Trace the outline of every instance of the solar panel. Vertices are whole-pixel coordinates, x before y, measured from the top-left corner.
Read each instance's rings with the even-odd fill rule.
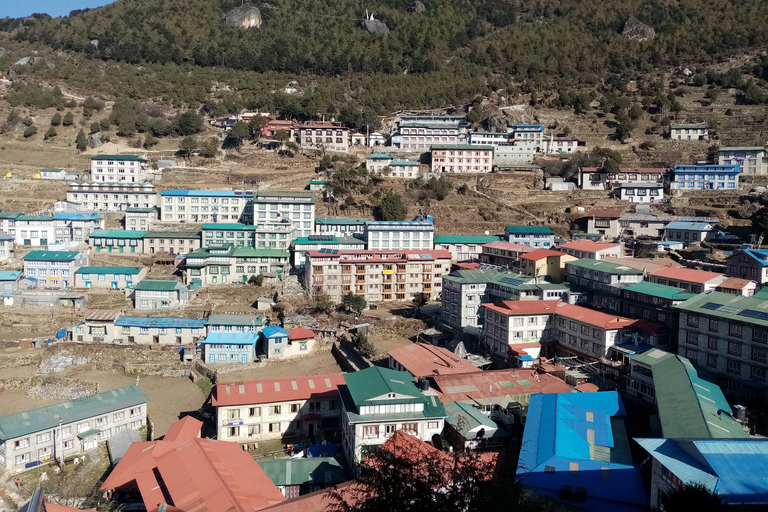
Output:
[[[734,308],[726,306],[719,306],[721,307],[717,310],[726,313],[732,314],[736,314],[742,311],[738,308]]]
[[[335,237],[334,235],[309,235],[308,238],[309,241],[333,241]]]
[[[768,320],[768,313],[754,310],[745,309],[739,312],[738,315],[747,317],[752,318],[764,320]]]
[[[339,250],[333,249],[328,249],[328,253],[333,255],[337,255],[339,252]]]
[[[522,280],[505,277],[504,277],[499,280],[502,282],[513,285],[519,285],[524,284]]]
[[[428,254],[420,254],[420,257],[424,259],[430,259],[432,256]]]
[[[716,303],[708,302],[701,306],[703,309],[714,310],[718,310],[721,306],[721,305]]]

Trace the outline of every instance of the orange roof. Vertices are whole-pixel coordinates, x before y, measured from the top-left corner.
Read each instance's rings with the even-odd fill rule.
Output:
[[[741,290],[751,285],[753,281],[745,279],[731,277],[727,277],[722,283],[718,285],[718,288]]]
[[[608,218],[613,218],[618,219],[621,215],[623,213],[622,209],[594,209],[583,212],[585,217]]]
[[[538,261],[552,256],[553,257],[565,256],[568,255],[562,252],[548,249],[537,249],[526,254],[520,256],[521,259],[526,259],[536,261]]]
[[[171,425],[163,439],[163,440],[168,441],[186,440],[200,437],[203,423],[191,416],[186,416]]]
[[[461,401],[488,401],[489,393],[495,397],[518,394],[537,394],[568,393],[573,391],[573,387],[562,380],[550,374],[539,374],[535,368],[523,368],[519,369],[492,370],[462,374],[435,376],[430,377],[441,403]],[[527,381],[522,384],[518,381]]]
[[[442,375],[454,373],[462,373],[482,371],[467,360],[463,359],[446,349],[423,343],[413,343],[388,352],[389,356],[400,364],[415,377],[429,376],[435,374]]]
[[[621,244],[609,242],[597,242],[587,239],[581,239],[568,242],[556,247],[559,249],[568,249],[589,252],[597,252],[603,250],[619,247]]]
[[[287,331],[289,335],[289,340],[313,339],[317,335],[312,331],[302,326]]]
[[[309,494],[303,495],[297,498],[288,500],[282,503],[263,509],[263,511],[276,512],[324,512],[333,501],[328,498],[326,488]],[[359,485],[358,487],[354,482],[345,482],[336,487],[344,496],[346,504],[351,505],[355,503]],[[360,492],[366,492],[360,489]]]
[[[559,303],[556,309],[555,313],[559,315],[595,326],[598,326],[608,330],[619,329],[632,326],[638,321],[636,320],[605,313],[584,307],[565,303]]]
[[[481,305],[489,309],[507,315],[526,315],[547,314],[554,313],[556,308],[560,301],[554,300],[536,300],[534,301],[504,301],[494,304],[486,303]]]
[[[657,277],[702,284],[723,276],[723,274],[718,273],[686,268],[667,268],[651,274],[655,277]]]
[[[236,443],[197,438],[188,439],[189,428],[178,428],[180,435],[173,441],[167,440],[133,443],[101,487],[102,490],[138,489],[147,510],[156,510],[159,505],[171,502],[177,508],[187,512],[252,512],[285,501],[284,497],[251,456]]]
[[[96,509],[81,509],[73,507],[64,506],[44,501],[43,506],[44,512],[96,512]]]
[[[269,403],[316,398],[333,398],[338,396],[338,385],[344,385],[345,381],[342,373],[333,374],[272,379],[266,379],[229,383],[220,383],[215,385],[212,392],[212,406],[224,406]]]
[[[599,387],[592,383],[587,382],[577,385],[575,389],[580,392],[595,392],[599,391]]]
[[[535,250],[534,248],[527,245],[519,244],[508,242],[500,241],[496,241],[491,243],[482,245],[481,247],[485,247],[505,250],[521,252],[527,253],[531,252]]]

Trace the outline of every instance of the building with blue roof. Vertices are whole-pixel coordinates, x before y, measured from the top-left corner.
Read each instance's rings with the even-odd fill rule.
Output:
[[[618,392],[606,392],[531,395],[517,472],[517,480],[525,486],[536,490],[539,495],[565,504],[568,508],[610,512],[639,511],[646,509],[647,501],[639,471],[633,464],[630,452],[629,442],[624,423],[625,410]]]
[[[208,363],[212,364],[221,363],[248,363],[253,361],[256,355],[257,333],[253,332],[217,332],[208,334],[201,344],[203,347],[203,360]]]
[[[658,510],[663,503],[663,498],[681,485],[701,485],[719,496],[725,505],[735,507],[743,507],[742,510],[764,510],[768,503],[768,439],[653,439],[638,438],[634,440],[653,457],[652,468],[650,506]]]
[[[121,316],[114,321],[115,328],[115,343],[122,343],[146,345],[172,345],[177,346],[197,343],[206,335],[206,320],[185,318],[167,317],[150,318]]]
[[[714,228],[715,222],[678,221],[673,221],[666,225],[664,229],[664,238],[669,241],[689,243],[700,243],[704,241],[708,241],[715,237],[717,233]]]
[[[2,295],[12,294],[18,289],[18,285],[22,271],[0,271],[0,292],[2,292]]]
[[[759,284],[764,285],[768,282],[768,249],[745,249],[736,252],[726,258],[726,274],[729,276],[752,280]]]
[[[260,341],[261,343],[259,351],[268,357],[281,357],[282,353],[287,349],[289,334],[286,330],[279,326],[275,325],[269,325],[261,330],[260,335]]]
[[[741,172],[741,168],[738,164],[730,165],[676,165],[673,170],[674,180],[671,184],[672,189],[689,190],[717,189],[734,190],[738,189],[738,176]]]

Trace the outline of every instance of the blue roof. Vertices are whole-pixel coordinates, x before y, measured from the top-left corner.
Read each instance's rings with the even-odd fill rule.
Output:
[[[261,332],[264,336],[268,338],[277,337],[288,337],[289,335],[287,331],[282,328],[278,326],[273,324],[268,326],[264,328]]]
[[[209,197],[213,196],[220,197],[248,197],[253,198],[253,192],[249,191],[245,192],[241,191],[236,192],[232,190],[228,191],[224,190],[180,190],[167,190],[161,192],[161,196],[200,196]]]
[[[392,159],[392,155],[384,153],[379,153],[381,154],[372,154],[367,157],[369,159]]]
[[[687,172],[712,173],[739,173],[741,172],[739,164],[727,165],[718,165],[677,165],[673,168],[675,173],[682,172],[689,173]]]
[[[54,220],[101,220],[101,218],[98,214],[94,213],[56,213],[53,217]]]
[[[686,222],[677,221],[668,223],[665,228],[667,231],[672,230],[682,230],[705,231],[713,231],[712,223],[706,222]]]
[[[200,343],[207,344],[218,344],[241,345],[250,345],[255,346],[257,341],[257,334],[252,332],[244,333],[237,332],[235,333],[214,333],[208,334],[204,340]]]
[[[0,271],[0,281],[13,281],[17,280],[20,276],[22,272],[20,271]]]
[[[538,131],[543,131],[544,129],[543,125],[539,124],[519,124],[521,125],[516,125],[512,128],[515,130],[524,129],[534,129]]]
[[[194,319],[170,317],[152,318],[120,316],[115,322],[116,326],[140,327],[153,328],[204,328],[206,324],[206,319]]]
[[[573,489],[584,488],[587,496],[586,509],[593,511],[632,510],[647,503],[639,471],[633,466],[623,419],[626,413],[617,391],[606,392],[532,395],[523,438],[524,448],[521,452],[517,471],[518,479],[523,485],[537,488],[539,493],[557,499],[562,486],[567,485]]]
[[[685,439],[634,439],[665,467],[686,484],[701,484],[720,496],[726,505],[751,504],[768,504],[768,439],[689,440]]]
[[[418,166],[418,162],[407,160],[393,160],[389,165],[391,166],[389,167],[404,166]]]
[[[768,266],[768,250],[764,249],[747,249],[742,252],[755,260],[763,266],[763,267]]]

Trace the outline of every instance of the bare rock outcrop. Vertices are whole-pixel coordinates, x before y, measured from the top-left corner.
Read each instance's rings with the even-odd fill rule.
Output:
[[[643,23],[634,16],[630,16],[625,22],[620,31],[621,35],[630,39],[638,41],[643,41],[653,39],[655,36],[655,32],[653,28]]]
[[[389,33],[389,29],[383,21],[371,18],[362,21],[362,28],[367,31],[379,35],[384,35]]]
[[[224,20],[227,25],[234,27],[250,28],[254,27],[259,28],[262,24],[262,18],[260,10],[249,3],[245,3],[240,6],[227,12],[224,17]]]
[[[410,12],[418,13],[422,13],[426,11],[426,7],[425,6],[421,1],[417,0],[415,0],[409,5],[408,10]]]

